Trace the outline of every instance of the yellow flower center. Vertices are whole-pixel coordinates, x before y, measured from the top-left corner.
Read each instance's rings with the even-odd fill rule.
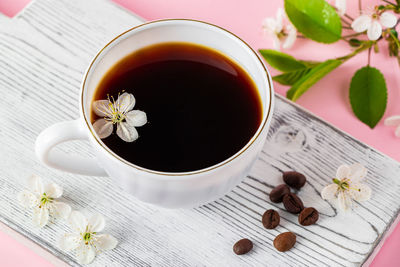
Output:
[[[107,119],[109,120],[114,124],[116,124],[124,121],[126,117],[124,113],[120,111],[120,109],[118,101],[116,102],[114,98],[111,95],[111,99],[108,95],[108,102],[109,100],[108,106],[111,116]]]
[[[43,206],[47,203],[51,203],[53,199],[47,196],[46,193],[43,193],[40,200],[39,207],[39,208],[43,208],[41,207]]]
[[[346,178],[344,178],[340,180],[336,178],[332,178],[333,182],[338,185],[339,189],[340,190],[344,191],[349,190],[353,190],[360,191],[360,189],[356,188],[350,187],[350,179]]]

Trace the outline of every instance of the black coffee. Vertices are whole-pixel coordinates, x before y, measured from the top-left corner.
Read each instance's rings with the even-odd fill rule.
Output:
[[[244,70],[230,59],[216,51],[202,46],[186,43],[165,43],[143,48],[124,58],[113,66],[102,79],[95,93],[94,100],[106,99],[111,96],[115,99],[124,92],[132,93],[137,101],[133,109],[146,112],[148,123],[141,127],[136,127],[140,138],[130,143],[121,140],[114,131],[110,136],[102,140],[111,150],[129,162],[148,169],[167,172],[182,172],[199,170],[219,163],[232,156],[247,144],[257,130],[262,120],[262,105],[255,84]],[[93,123],[98,117],[92,112],[91,118]]]

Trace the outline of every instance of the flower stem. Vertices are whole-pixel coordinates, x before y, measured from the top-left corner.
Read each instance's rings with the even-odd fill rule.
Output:
[[[386,0],[382,0],[382,1],[394,6],[398,6],[397,5],[391,2]]]
[[[354,19],[350,16],[348,14],[344,14],[344,16],[352,21],[354,21]]]
[[[359,13],[361,16],[362,11],[362,7],[361,0],[358,0],[358,3]]]
[[[388,31],[391,36],[395,42],[398,48],[400,48],[400,43],[397,37],[390,31]]]
[[[347,26],[351,26],[351,24],[342,17],[341,19],[343,23],[347,25]]]
[[[343,36],[342,37],[342,38],[346,38],[358,36],[364,34],[364,32],[359,32],[361,33],[356,33]]]
[[[371,49],[372,51],[371,46],[368,51],[368,66],[370,66],[370,62],[371,52]]]
[[[371,48],[372,44],[370,43],[367,43],[363,44],[359,47],[356,49],[351,53],[345,56],[336,58],[338,60],[346,61],[359,53],[367,49]]]

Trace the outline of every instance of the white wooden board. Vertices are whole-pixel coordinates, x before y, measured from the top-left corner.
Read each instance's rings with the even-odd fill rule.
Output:
[[[200,208],[188,210],[165,210],[142,203],[125,193],[113,183],[111,178],[87,177],[63,173],[41,166],[33,154],[34,141],[39,132],[51,124],[64,120],[75,119],[78,115],[78,99],[80,83],[84,71],[92,56],[114,36],[139,23],[140,18],[107,1],[97,0],[37,0],[16,17],[0,26],[0,149],[0,221],[36,243],[70,265],[77,266],[73,254],[65,253],[58,248],[57,241],[70,228],[62,221],[39,230],[32,227],[30,215],[16,204],[16,193],[25,187],[26,178],[33,172],[64,187],[64,198],[77,210],[83,210],[89,213],[99,212],[107,218],[106,232],[116,236],[120,242],[118,247],[97,257],[92,266],[323,266],[358,266],[364,264],[382,240],[399,213],[400,201],[400,164],[356,140],[281,97],[276,96],[276,108],[268,139],[262,153],[245,181],[223,198]],[[369,170],[367,182],[373,189],[373,195],[371,200],[358,206],[354,213],[346,216],[339,214],[335,208],[320,198],[320,191],[330,180],[341,163],[362,162]],[[281,183],[281,171],[296,170],[305,174],[309,181],[299,194],[306,206],[313,206],[320,211],[320,219],[316,225],[305,227],[298,226],[297,216],[285,212],[281,205],[269,203],[268,194],[273,186]],[[272,247],[272,241],[278,233],[290,230],[298,235],[296,247],[286,253],[279,253]],[[268,208],[278,209],[281,215],[281,226],[273,230],[265,230],[261,223],[261,215]],[[232,245],[244,236],[252,239],[255,245],[252,252],[243,256],[235,256],[232,251]],[[84,154],[90,154],[88,145],[82,143],[65,145],[61,149],[74,153],[84,150]]]

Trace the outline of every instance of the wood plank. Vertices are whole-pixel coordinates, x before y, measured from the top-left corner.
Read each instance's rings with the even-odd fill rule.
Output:
[[[9,20],[10,18],[2,13],[0,11],[0,24]]]
[[[115,35],[141,22],[139,18],[107,1],[97,0],[37,0],[15,18],[5,27],[0,26],[0,91],[3,96],[0,100],[1,123],[0,136],[0,167],[2,171],[0,178],[0,221],[38,244],[51,253],[72,266],[79,266],[72,253],[65,253],[58,248],[57,241],[70,228],[62,221],[41,229],[32,228],[30,214],[21,209],[15,202],[15,195],[23,188],[27,177],[32,173],[40,174],[46,180],[61,184],[64,188],[64,199],[71,203],[73,208],[90,213],[99,212],[107,218],[106,232],[116,236],[121,243],[115,250],[98,255],[93,266],[169,266],[358,266],[363,264],[378,245],[399,213],[400,201],[400,164],[358,141],[283,98],[276,96],[276,107],[274,117],[265,147],[248,177],[237,187],[225,197],[207,205],[192,210],[166,210],[142,203],[124,192],[114,184],[111,178],[87,177],[62,173],[42,166],[35,158],[33,149],[36,136],[41,130],[58,121],[73,119],[78,116],[78,99],[80,83],[84,71],[92,56]],[[358,205],[355,212],[346,216],[337,212],[334,207],[320,198],[320,191],[330,180],[341,163],[362,162],[369,170],[367,182],[374,188],[372,200]],[[282,183],[281,173],[287,170],[296,170],[305,174],[309,181],[299,193],[306,206],[313,206],[321,212],[318,224],[308,227],[301,227],[297,222],[297,217],[284,211],[282,205],[269,202],[268,194],[275,185]],[[286,253],[279,253],[272,247],[272,241],[276,235],[285,231],[292,231],[298,235],[298,242],[292,250]],[[265,230],[261,223],[261,216],[268,207],[280,210],[282,225],[274,230]],[[232,244],[243,237],[250,237],[256,246],[253,251],[247,255],[239,257],[232,253]],[[73,144],[66,144],[60,149],[73,153],[91,154],[87,144],[77,142]]]

